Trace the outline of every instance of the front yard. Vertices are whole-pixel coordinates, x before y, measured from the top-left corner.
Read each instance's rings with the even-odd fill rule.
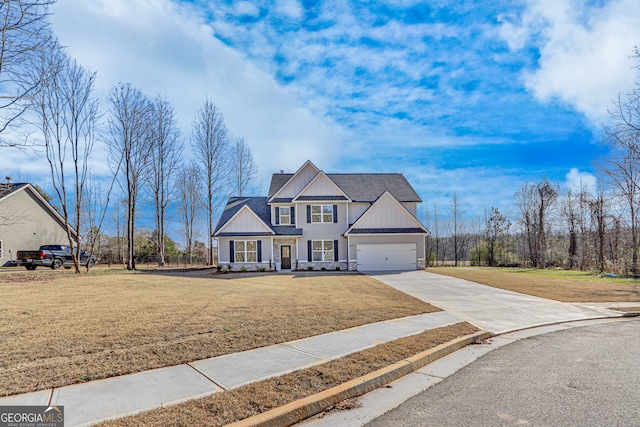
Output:
[[[278,275],[211,275],[209,271],[194,273],[134,273],[100,274],[98,270],[89,275],[75,275],[68,272],[13,272],[0,274],[0,344],[3,350],[0,356],[0,396],[33,391],[173,365],[274,344],[384,320],[440,310],[365,276],[356,274]]]

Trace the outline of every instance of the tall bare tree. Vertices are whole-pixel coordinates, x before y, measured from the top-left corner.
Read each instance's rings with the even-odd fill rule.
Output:
[[[179,209],[181,218],[183,235],[185,239],[187,256],[191,265],[193,261],[193,257],[196,233],[196,223],[202,204],[202,193],[203,187],[200,175],[196,166],[192,164],[184,168],[178,173],[177,182],[178,193],[180,202]]]
[[[216,105],[209,100],[205,100],[203,104],[197,112],[193,124],[193,130],[191,144],[201,177],[204,183],[204,192],[207,221],[208,262],[211,266],[214,261],[213,240],[214,216],[228,196],[228,175],[229,171],[228,160],[228,148],[227,129],[224,123],[223,115]]]
[[[156,228],[156,243],[159,266],[165,266],[165,241],[166,211],[175,189],[175,180],[183,148],[179,143],[180,134],[173,108],[166,99],[159,95],[152,101],[149,132],[152,141],[149,173],[148,180],[154,203]]]
[[[533,266],[537,268],[546,268],[547,233],[550,227],[549,216],[551,211],[558,196],[558,190],[557,185],[551,184],[545,177],[541,182],[534,184],[527,183],[523,184],[515,195],[515,202],[521,214],[520,220],[526,240],[526,245],[528,252],[528,256]]]
[[[464,221],[462,209],[460,203],[458,194],[454,193],[452,196],[450,206],[451,222],[454,263],[456,267],[462,258],[466,249],[468,235],[467,234],[466,225]]]
[[[258,172],[258,167],[253,158],[250,147],[246,143],[243,138],[237,138],[235,145],[231,148],[230,157],[230,169],[231,167],[230,176],[232,183],[232,188],[235,196],[244,196],[247,189],[255,178]]]
[[[42,55],[41,69],[50,76],[46,85],[33,98],[33,106],[38,118],[38,124],[42,132],[48,161],[50,166],[52,182],[66,227],[69,243],[72,248],[72,257],[76,272],[80,272],[80,243],[78,238],[81,234],[83,206],[83,199],[88,173],[88,161],[95,142],[95,129],[98,119],[98,100],[94,95],[95,73],[89,72],[74,60],[70,59],[62,49],[57,48]]]
[[[144,175],[147,171],[152,151],[152,142],[149,137],[149,128],[151,107],[148,98],[138,89],[134,88],[128,83],[120,83],[111,88],[108,96],[111,106],[107,123],[109,134],[107,142],[109,159],[115,174],[119,176],[119,183],[125,195],[127,207],[126,269],[136,269],[134,244],[135,230],[135,221],[138,197],[144,179]]]
[[[34,64],[39,63],[42,55],[51,50],[55,50],[55,43],[46,18],[48,14],[48,7],[53,4],[56,0],[0,0],[0,133],[8,129],[24,112],[31,105],[32,99],[42,88],[49,75],[45,73],[33,73]],[[4,141],[0,139],[0,147],[17,145],[10,141]],[[41,71],[50,71],[40,68]]]

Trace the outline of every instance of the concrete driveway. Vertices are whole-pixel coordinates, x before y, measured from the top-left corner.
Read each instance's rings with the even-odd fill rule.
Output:
[[[585,304],[569,304],[500,289],[456,278],[420,271],[391,273],[372,273],[368,275],[399,290],[443,309],[461,319],[491,333],[501,333],[550,323],[607,317],[622,316],[619,312]]]

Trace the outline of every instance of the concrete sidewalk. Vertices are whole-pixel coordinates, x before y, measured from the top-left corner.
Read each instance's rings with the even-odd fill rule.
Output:
[[[427,330],[459,323],[460,319],[446,312],[436,312],[376,323],[286,343],[165,368],[157,369],[129,375],[4,398],[0,398],[0,405],[65,405],[65,425],[69,427],[87,425],[201,397],[309,367],[400,338],[421,333]]]
[[[491,287],[457,278],[419,271],[410,271],[391,274],[370,274],[375,278],[403,292],[443,309],[461,319],[473,324],[481,329],[494,333],[501,333],[553,323],[599,318],[623,316],[622,314],[593,304],[569,304]]]

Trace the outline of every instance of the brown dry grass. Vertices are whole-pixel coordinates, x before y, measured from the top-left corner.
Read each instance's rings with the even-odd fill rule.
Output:
[[[640,312],[640,306],[634,306],[632,307],[610,307],[611,310],[630,313],[636,313]]]
[[[515,269],[511,270],[481,267],[437,267],[426,270],[434,273],[452,276],[499,288],[564,302],[629,302],[640,301],[640,282],[636,280],[617,279],[613,280],[589,275],[589,273],[574,274],[567,277],[562,272],[519,270]]]
[[[203,398],[100,424],[104,427],[117,427],[171,425],[208,426],[222,426],[258,414],[333,387],[381,368],[453,339],[476,332],[477,328],[465,323],[459,324],[427,331],[419,335],[403,338],[314,367],[257,383],[251,384],[229,391],[219,393]]]
[[[440,310],[366,276],[354,274],[280,275],[270,274],[259,276],[242,275],[234,278],[229,275],[212,276],[209,271],[175,274],[103,274],[75,275],[68,272],[36,271],[32,272],[0,273],[0,349],[0,396],[32,391],[163,367],[279,343],[374,322]]]

